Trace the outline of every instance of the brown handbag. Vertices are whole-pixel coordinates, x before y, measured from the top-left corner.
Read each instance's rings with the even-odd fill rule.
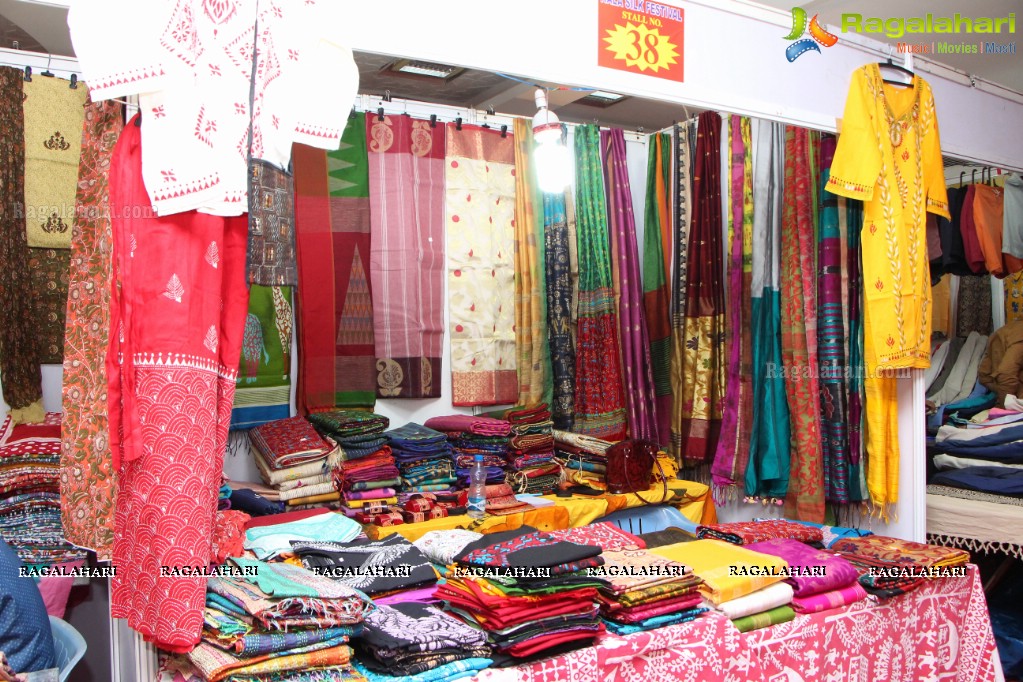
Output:
[[[639,496],[638,492],[648,490],[651,484],[654,465],[661,467],[657,461],[658,446],[654,442],[643,440],[625,440],[614,445],[607,450],[606,480],[608,491],[614,494],[635,493],[642,501],[651,503]],[[664,480],[665,491],[662,500],[667,499],[667,484]]]

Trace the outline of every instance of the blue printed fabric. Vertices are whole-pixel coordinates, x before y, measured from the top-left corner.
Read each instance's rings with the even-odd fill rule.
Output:
[[[47,612],[42,597],[34,580],[30,577],[20,577],[22,563],[15,552],[0,539],[0,651],[5,653],[12,668],[20,674],[55,667],[54,644]]]

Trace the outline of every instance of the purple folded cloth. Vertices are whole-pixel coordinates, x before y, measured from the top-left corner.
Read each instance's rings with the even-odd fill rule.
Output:
[[[382,488],[363,491],[348,491],[344,492],[344,496],[345,500],[359,500],[382,499],[396,496],[396,491],[392,488]]]
[[[826,550],[815,549],[797,540],[786,538],[777,538],[745,545],[746,549],[771,555],[785,559],[792,571],[800,573],[785,580],[793,586],[795,597],[806,597],[847,587],[858,580],[860,574],[855,567],[844,558]]]
[[[431,417],[425,424],[428,428],[444,432],[470,432],[478,435],[495,436],[506,436],[510,433],[511,427],[509,421],[485,417],[469,415],[447,415],[449,416]]]
[[[401,591],[385,597],[373,597],[373,603],[387,605],[398,603],[413,602],[424,603],[428,604],[441,602],[434,595],[436,590],[436,586],[432,585],[428,587],[411,590]]]

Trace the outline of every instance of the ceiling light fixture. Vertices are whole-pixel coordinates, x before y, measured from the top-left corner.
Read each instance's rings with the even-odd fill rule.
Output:
[[[596,90],[589,92],[586,96],[579,99],[577,103],[591,106],[602,107],[607,107],[626,99],[626,96],[609,92]]]
[[[532,129],[536,146],[534,157],[538,184],[541,190],[548,193],[561,192],[570,184],[572,175],[572,160],[564,140],[564,128],[557,115],[549,109],[546,91],[538,88],[535,93],[535,100],[538,110],[532,120]]]
[[[464,68],[422,61],[416,61],[405,59],[399,59],[390,64],[384,69],[400,75],[441,80],[449,80],[462,73]]]

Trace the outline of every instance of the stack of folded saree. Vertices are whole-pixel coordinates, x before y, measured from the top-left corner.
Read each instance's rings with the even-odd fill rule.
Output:
[[[507,420],[481,416],[463,415],[448,415],[429,419],[425,424],[426,427],[445,434],[452,448],[458,487],[463,488],[468,487],[471,468],[477,455],[481,455],[486,472],[486,480],[488,484],[504,482],[507,468],[506,455],[509,446],[511,427]]]
[[[411,602],[380,606],[366,617],[363,632],[355,644],[360,672],[365,671],[370,679],[392,679],[396,676],[414,677],[426,673],[433,673],[422,678],[440,682],[466,677],[489,666],[491,662],[486,633],[465,623],[433,606]]]
[[[340,446],[342,452],[341,457],[345,461],[358,459],[369,455],[380,449],[387,441],[383,434],[389,424],[388,418],[378,414],[357,410],[336,409],[311,413],[308,418],[318,430]]]
[[[345,461],[335,454],[327,461],[331,471],[334,488],[341,494],[345,510],[358,510],[368,506],[374,506],[397,503],[397,488],[400,482],[398,469],[390,446],[384,445],[374,453],[357,459]]]
[[[776,538],[791,538],[801,542],[821,544],[823,537],[823,532],[821,528],[782,519],[767,519],[769,520],[702,525],[697,528],[697,538],[702,539],[715,539],[739,545],[746,545]]]
[[[456,481],[452,451],[445,434],[415,423],[408,423],[401,427],[385,432],[400,473],[400,489],[405,492],[439,492],[452,490]]]
[[[12,547],[26,565],[46,565],[84,560],[87,552],[65,541],[62,527],[59,470],[61,443],[61,413],[47,413],[43,423],[14,425],[9,415],[0,424],[0,537]]]
[[[455,570],[437,590],[436,596],[445,601],[445,609],[458,615],[468,623],[485,631],[493,648],[505,657],[505,661],[587,645],[603,631],[597,594],[604,581],[589,576],[585,570],[603,565],[600,548],[564,541],[524,525],[518,529],[490,534],[468,544],[455,559]]]
[[[853,565],[840,556],[828,551],[816,549],[796,540],[780,538],[747,545],[748,549],[779,557],[785,560],[789,567],[789,575],[781,585],[791,586],[791,605],[794,611],[812,613],[848,605],[865,598],[867,594],[858,582],[859,572]]]
[[[334,488],[326,462],[329,455],[336,447],[321,436],[304,417],[293,417],[264,424],[249,430],[249,438],[253,457],[262,480],[277,491],[279,501],[284,502],[290,507],[338,500],[339,496]]]
[[[420,549],[399,535],[391,535],[381,540],[358,540],[346,542],[314,541],[292,541],[292,550],[306,568],[374,597],[436,585],[438,577],[429,560]]]
[[[316,669],[329,679],[352,679],[350,638],[360,632],[364,615],[372,606],[353,590],[300,567],[285,563],[272,564],[236,558],[229,562],[240,574],[209,578],[202,641],[185,656],[193,669],[206,681],[250,679],[299,680],[304,671]]]
[[[611,442],[590,436],[557,430],[552,430],[555,443],[555,461],[562,467],[564,481],[567,486],[581,486],[599,490],[607,490],[605,477],[606,469],[606,452],[613,445]]]
[[[511,437],[506,455],[508,473],[506,479],[516,493],[542,495],[554,493],[560,481],[561,468],[554,460],[553,424],[548,406],[544,403],[533,408],[509,411],[505,416],[511,425]]]
[[[701,580],[688,566],[647,551],[643,540],[609,523],[595,523],[591,525],[550,532],[557,539],[601,547],[604,566],[593,571],[606,581],[606,585],[600,587],[598,597],[603,618],[608,631],[621,635],[625,635],[692,620],[708,610],[700,605],[703,600],[698,590]]]
[[[965,566],[970,558],[969,553],[964,550],[915,542],[877,535],[867,537],[842,539],[833,544],[831,549],[846,559],[860,571],[859,583],[868,592],[885,599],[912,591],[929,579],[944,577],[948,569]]]
[[[791,586],[780,583],[787,577],[788,564],[782,558],[753,551],[735,544],[713,539],[703,539],[695,541],[662,546],[650,550],[655,554],[689,565],[702,580],[698,588],[703,597],[717,609],[725,613],[738,628],[750,629],[787,621],[795,616],[790,604],[793,594]],[[759,616],[749,621],[742,620],[752,616]],[[761,615],[768,612],[772,613],[769,618]]]

